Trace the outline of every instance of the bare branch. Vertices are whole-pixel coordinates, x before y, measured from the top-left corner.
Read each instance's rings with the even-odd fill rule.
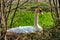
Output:
[[[6,28],[7,30],[6,26],[5,15],[5,4],[4,0],[1,0],[1,20],[2,28],[1,26],[2,31],[1,29],[1,35],[2,39],[0,40],[5,40]],[[3,37],[2,38],[2,36],[3,36]]]
[[[26,1],[17,7],[19,8],[29,1],[30,0],[28,0]],[[15,8],[13,8],[9,11],[15,10],[16,6]],[[8,11],[7,12],[8,14]]]
[[[57,6],[57,0],[56,1],[54,0],[53,1],[53,3],[55,7],[55,12],[57,17],[59,18],[58,10]]]
[[[49,0],[49,2],[51,9],[51,15],[54,22],[55,24],[55,19],[53,15],[55,15],[53,13],[53,9],[52,5],[51,0]]]
[[[13,1],[11,0],[8,2],[10,3],[9,6],[9,10],[7,14],[6,15],[6,22],[7,22],[10,12],[12,4]],[[6,23],[6,25],[7,25],[7,24]]]
[[[58,0],[59,4],[59,9],[60,7],[60,0]]]
[[[18,2],[14,12],[13,16],[11,20],[10,27],[10,29],[13,23],[14,18],[16,14],[16,13],[19,3],[20,0],[18,0]]]

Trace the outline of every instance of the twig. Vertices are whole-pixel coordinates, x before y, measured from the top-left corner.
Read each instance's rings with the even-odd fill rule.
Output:
[[[57,7],[57,0],[56,1],[54,0],[53,1],[53,3],[55,7],[55,10],[57,18],[59,18],[58,10]],[[55,4],[55,2],[56,2],[56,3]]]
[[[7,22],[10,12],[12,4],[13,1],[11,0],[9,1],[10,5],[9,3],[10,7],[9,5],[9,10],[7,14],[6,15],[6,22]],[[7,25],[7,24],[6,23],[6,25]]]
[[[51,0],[49,0],[49,3],[51,7],[51,15],[54,22],[55,24],[55,19],[53,15],[54,15],[53,12],[53,8],[51,2]]]
[[[24,5],[24,4],[28,2],[28,0],[26,1],[17,7],[19,8]],[[13,8],[9,11],[15,10],[16,6],[15,8]],[[7,12],[8,12],[8,11],[7,10]]]
[[[13,16],[11,20],[10,27],[10,29],[13,23],[14,18],[18,7],[19,3],[20,0],[18,0],[18,2],[14,12]]]

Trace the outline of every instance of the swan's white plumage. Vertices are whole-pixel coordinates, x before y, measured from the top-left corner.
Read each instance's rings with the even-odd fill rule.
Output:
[[[33,33],[37,30],[33,27],[31,26],[19,26],[19,27],[8,29],[7,32],[11,32],[18,33]]]

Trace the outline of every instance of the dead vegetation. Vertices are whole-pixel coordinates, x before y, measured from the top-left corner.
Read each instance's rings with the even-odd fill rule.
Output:
[[[9,40],[60,40],[60,31],[59,33],[60,30],[56,28],[55,29],[43,30],[43,33],[39,32],[34,33],[30,33],[24,34],[26,33],[22,34],[23,33],[19,34],[16,34],[11,32],[7,32],[6,35],[6,39]]]

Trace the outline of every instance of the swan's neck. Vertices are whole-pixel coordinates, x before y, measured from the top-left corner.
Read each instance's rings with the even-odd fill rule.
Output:
[[[34,25],[38,31],[39,27],[40,28],[38,24],[38,13],[35,13],[34,18]]]

